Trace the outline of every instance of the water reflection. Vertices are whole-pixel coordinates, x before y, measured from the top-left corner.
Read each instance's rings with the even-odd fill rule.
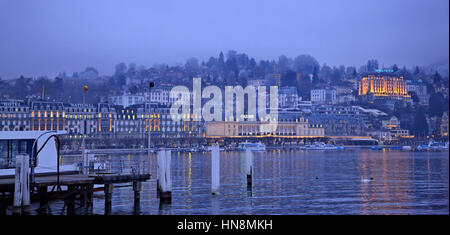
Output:
[[[372,214],[374,213],[389,214],[393,211],[403,213],[407,213],[411,209],[410,205],[411,201],[410,195],[412,195],[414,190],[412,182],[410,178],[410,173],[412,173],[410,165],[410,156],[401,152],[388,152],[384,151],[379,154],[375,152],[367,152],[362,154],[360,158],[360,172],[363,179],[374,179],[367,183],[361,182],[362,212],[364,214]]]
[[[254,168],[252,186],[248,189],[245,168],[245,155],[241,152],[221,152],[221,178],[220,195],[212,197],[211,192],[211,159],[209,153],[172,153],[172,173],[173,187],[171,203],[162,203],[156,195],[156,184],[155,179],[156,169],[154,153],[149,160],[147,154],[139,155],[103,155],[104,160],[110,159],[114,167],[121,167],[121,160],[133,161],[138,160],[148,160],[148,169],[152,175],[152,179],[142,184],[141,198],[138,209],[134,205],[132,187],[115,187],[110,214],[448,214],[448,153],[432,153],[360,150],[350,150],[348,151],[271,151],[254,153]],[[95,193],[93,214],[105,214],[103,192]],[[47,212],[53,214],[61,213],[62,202],[55,202]],[[64,162],[68,164],[76,159],[67,158]],[[361,178],[374,180],[365,183],[361,182]]]

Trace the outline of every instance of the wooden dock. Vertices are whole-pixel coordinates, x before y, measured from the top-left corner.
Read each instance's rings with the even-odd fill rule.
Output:
[[[104,185],[103,190],[105,194],[105,214],[111,214],[112,194],[115,183],[133,183],[135,209],[139,209],[140,203],[141,182],[146,181],[150,179],[150,174],[118,174],[110,173],[108,174],[91,174],[87,175],[79,174],[63,174],[59,175],[59,180],[57,175],[36,175],[34,184],[32,182],[30,197],[32,202],[39,202],[39,207],[38,212],[45,214],[46,210],[51,200],[64,200],[68,214],[73,214],[75,206],[75,200],[79,198],[79,207],[92,210],[93,204],[93,199],[94,185]],[[0,214],[6,214],[6,208],[12,205],[14,196],[15,178],[13,176],[5,178],[0,178]]]

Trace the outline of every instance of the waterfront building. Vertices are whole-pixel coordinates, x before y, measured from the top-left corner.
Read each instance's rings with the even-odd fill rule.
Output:
[[[392,139],[407,138],[413,138],[413,136],[410,136],[409,131],[410,130],[404,129],[392,129],[388,132],[390,132],[391,136]]]
[[[32,131],[44,131],[55,130],[57,131],[66,129],[66,119],[65,115],[66,115],[64,104],[62,102],[50,101],[45,101],[37,100],[35,101],[30,101],[30,105],[31,117],[30,122],[31,120],[30,126]]]
[[[96,106],[92,104],[62,104],[64,109],[63,118],[63,124],[64,130],[66,130],[70,135],[82,137],[83,134],[88,135],[92,135],[98,129],[97,114]]]
[[[25,101],[21,100],[13,100],[10,99],[6,100],[0,100],[0,131],[26,131],[30,130],[30,121],[29,117],[30,113],[29,109],[29,105],[27,105]]]
[[[334,114],[317,114],[313,113],[307,116],[310,122],[316,124],[320,123],[324,128],[324,132],[326,136],[361,136],[366,134],[367,125],[365,125],[362,119],[354,116],[349,116]]]
[[[373,114],[367,110],[363,109],[362,108],[358,106],[336,105],[313,105],[312,108],[312,114],[319,116],[321,115],[324,116],[332,115],[333,116],[339,117],[344,120],[345,119],[354,119],[362,123],[363,126],[369,127],[371,126],[370,119],[369,117]],[[327,119],[329,118],[324,118]]]
[[[190,114],[179,121],[174,121],[170,114],[170,106],[152,103],[150,104],[146,103],[144,109],[144,104],[131,106],[126,108],[119,106],[116,107],[117,114],[115,135],[122,137],[143,137],[147,136],[149,130],[152,134],[152,137],[159,138],[173,138],[196,137],[202,136],[203,130],[201,121],[194,121],[194,115]]]
[[[386,120],[382,120],[382,128],[390,130],[393,129],[399,129],[400,127],[400,122],[397,117],[393,116],[390,119]]]
[[[274,136],[285,136],[308,137],[322,137],[325,135],[323,126],[320,124],[313,124],[309,123],[308,119],[302,117],[293,121],[283,121],[279,120],[276,130],[273,132],[263,132],[261,126],[268,123],[254,122],[231,122],[227,121],[223,122],[206,122],[206,137],[240,137],[247,136],[251,137]]]
[[[384,130],[376,130],[368,132],[368,135],[378,140],[384,141],[388,141],[392,140],[391,133],[390,131]]]
[[[144,136],[145,132],[147,132],[149,128],[153,130],[153,129],[157,130],[157,118],[159,116],[153,113],[145,113],[143,110],[144,105],[134,105],[129,107],[117,106],[115,108],[117,113],[117,117],[115,120],[115,124],[116,128],[115,135],[118,137],[123,137],[139,135]]]
[[[403,138],[410,138],[414,137],[410,135],[409,130],[401,128],[399,119],[395,116],[390,117],[392,118],[386,119],[381,121],[381,131],[388,132],[390,136],[386,137],[383,137],[383,140],[397,140]]]
[[[114,121],[116,118],[116,110],[111,104],[105,103],[99,103],[98,105],[97,103],[97,108],[96,119],[97,117],[96,133],[105,136],[103,135],[111,136],[115,131],[115,125]]]

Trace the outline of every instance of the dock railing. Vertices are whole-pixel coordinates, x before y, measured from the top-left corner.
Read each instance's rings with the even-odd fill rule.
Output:
[[[150,163],[149,159],[126,159],[114,160],[107,156],[107,154],[94,154],[88,152],[87,154],[88,162],[87,166],[83,166],[85,164],[82,164],[83,160],[81,155],[77,155],[63,156],[63,158],[74,157],[73,161],[79,166],[79,172],[82,173],[83,172],[82,168],[85,167],[87,174],[91,175],[98,174],[146,174],[150,172]]]

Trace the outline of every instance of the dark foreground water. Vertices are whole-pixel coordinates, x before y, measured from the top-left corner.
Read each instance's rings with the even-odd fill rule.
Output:
[[[449,161],[448,152],[413,152],[358,150],[346,151],[272,151],[255,153],[253,186],[251,190],[247,190],[244,155],[240,152],[221,152],[221,195],[211,196],[211,162],[209,153],[172,153],[172,170],[173,188],[171,204],[161,204],[156,195],[156,182],[154,178],[156,173],[155,156],[150,159],[148,168],[152,174],[152,179],[142,184],[140,214],[449,214]],[[116,187],[113,194],[112,205],[112,214],[135,214],[133,206],[133,192],[131,187]],[[115,163],[122,161],[144,160],[148,157],[144,155],[110,155],[103,157]],[[92,214],[104,214],[104,205],[103,192],[96,192]],[[50,214],[66,214],[61,202],[54,202],[51,206]],[[369,182],[363,182],[361,178],[367,179],[374,178]],[[85,213],[83,209],[80,214]]]

